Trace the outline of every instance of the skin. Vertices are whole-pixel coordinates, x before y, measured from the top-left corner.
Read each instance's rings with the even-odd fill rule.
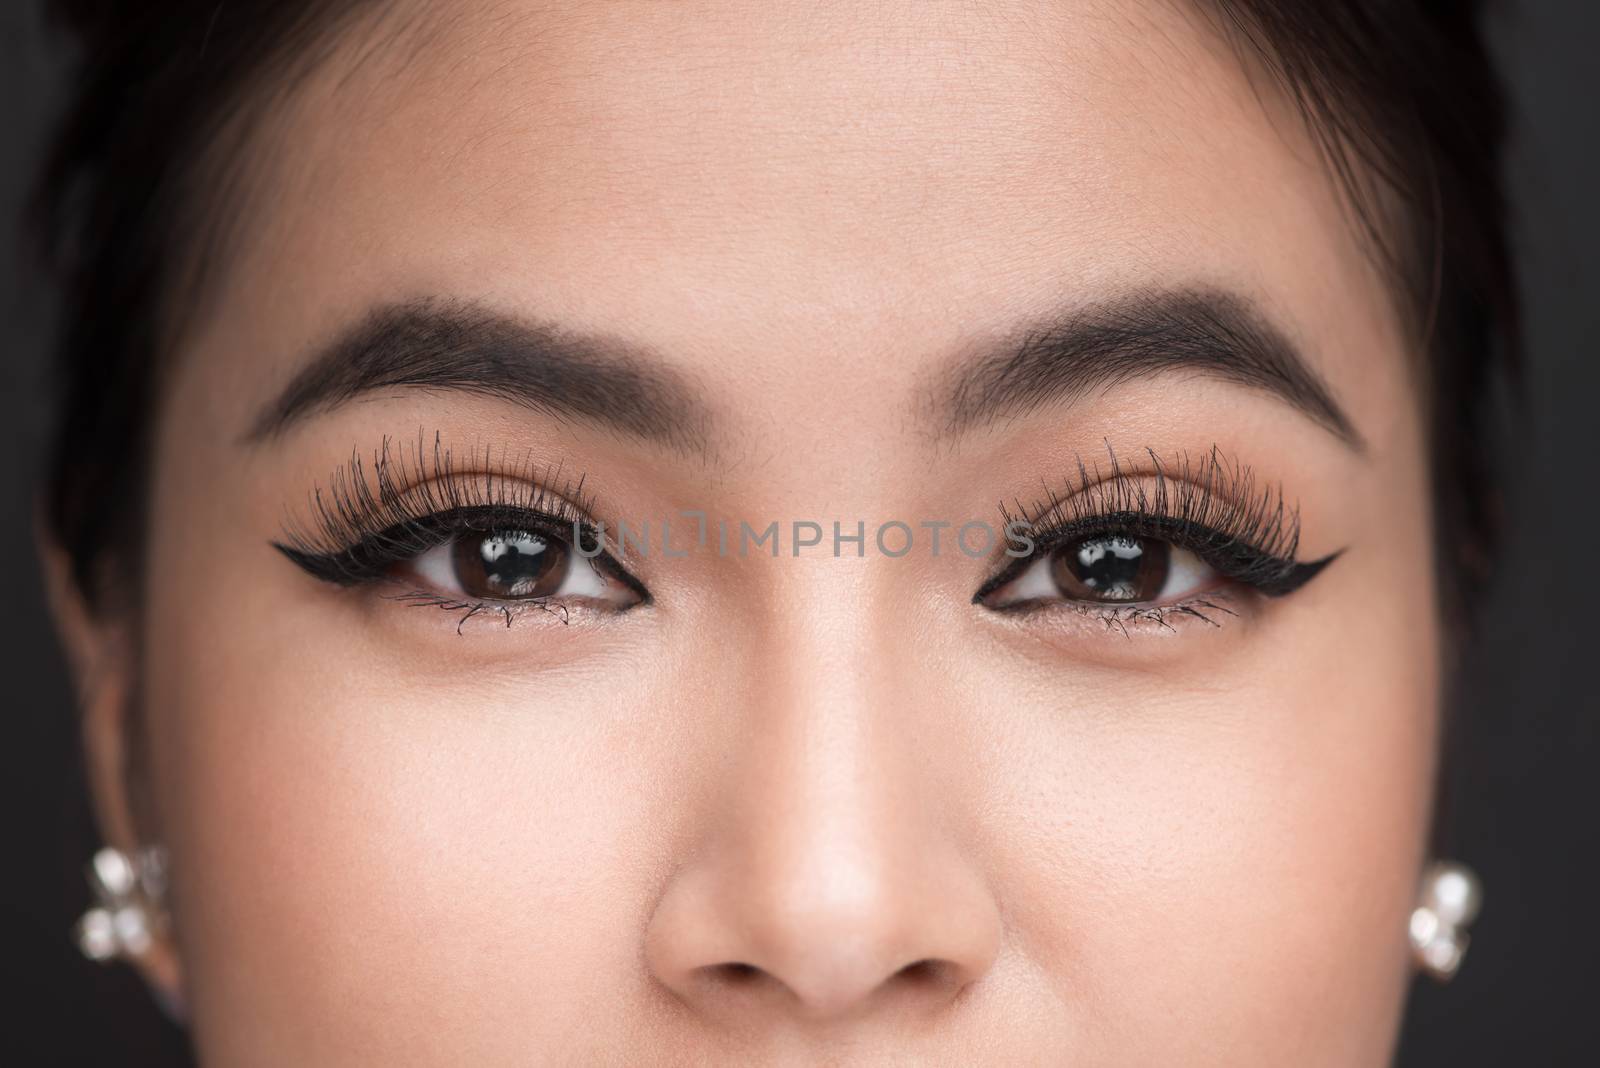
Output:
[[[177,362],[156,443],[145,597],[133,622],[86,618],[64,593],[63,622],[83,683],[98,802],[110,842],[162,841],[172,856],[172,932],[143,965],[183,1005],[206,1065],[634,1063],[1381,1064],[1388,1061],[1409,975],[1405,931],[1428,826],[1439,690],[1423,434],[1396,307],[1296,115],[1194,9],[1169,3],[499,4],[420,8],[355,25],[259,135],[263,177],[241,241]],[[1010,616],[971,602],[995,563],[958,554],[650,557],[630,561],[653,602],[626,614],[471,619],[313,580],[270,545],[347,456],[421,429],[464,451],[484,443],[583,475],[598,518],[673,517],[683,508],[750,522],[998,519],[996,504],[1067,486],[1075,459],[1222,450],[1300,504],[1302,561],[1344,550],[1321,576],[1279,600],[1234,591],[1219,622],[1113,628],[1069,610]],[[322,412],[261,443],[241,436],[319,345],[380,303],[430,295],[630,340],[688,378],[711,414],[707,448],[678,451],[484,397],[397,389]],[[949,437],[928,420],[929,391],[975,344],[1040,315],[1148,289],[1196,286],[1243,295],[1297,343],[1366,442],[1359,452],[1268,393],[1186,374],[1133,381]],[[141,706],[143,790],[124,781],[123,718]]]

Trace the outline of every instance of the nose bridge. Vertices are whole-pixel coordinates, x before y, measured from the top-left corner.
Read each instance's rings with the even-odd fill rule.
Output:
[[[874,614],[853,608],[850,597],[807,598],[815,610],[775,612],[758,632],[754,657],[766,677],[737,716],[742,725],[692,863],[675,875],[652,923],[657,975],[701,1007],[763,1004],[772,1010],[824,1017],[860,1010],[889,987],[925,1002],[941,1002],[984,972],[996,951],[998,919],[980,872],[943,832],[926,763],[913,741],[923,728],[906,695],[910,693],[890,631],[861,622]]]
[[[848,813],[846,822],[859,828],[870,822],[860,807],[868,800],[915,788],[898,767],[909,757],[907,657],[902,656],[885,589],[882,560],[772,560],[776,604],[751,631],[751,661],[763,675],[738,716],[746,728],[739,753],[741,770],[750,773],[740,792],[808,798],[816,803],[809,812],[820,823]]]
[[[905,710],[895,706],[892,670],[876,657],[868,635],[815,626],[786,629],[777,639],[784,647],[774,659],[784,671],[750,712],[751,730],[741,764],[726,830],[749,877],[767,893],[788,900],[790,907],[820,911],[872,908],[874,898],[893,892],[892,882],[907,873],[893,858],[925,848],[930,812],[919,803],[917,784],[907,775],[910,754],[896,722]]]

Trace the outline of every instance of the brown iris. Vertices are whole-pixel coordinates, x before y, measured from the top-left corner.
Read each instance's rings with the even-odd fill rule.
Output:
[[[525,599],[550,596],[559,589],[566,576],[571,555],[567,546],[559,540],[530,532],[513,530],[483,533],[465,532],[456,538],[451,547],[451,561],[455,577],[464,593],[474,598]]]
[[[1074,541],[1058,548],[1051,556],[1051,576],[1064,596],[1072,600],[1111,603],[1152,601],[1158,598],[1167,580],[1171,561],[1171,546],[1160,540],[1123,534],[1100,534]]]

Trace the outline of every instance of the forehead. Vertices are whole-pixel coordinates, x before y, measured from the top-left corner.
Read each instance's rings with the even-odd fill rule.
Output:
[[[582,328],[641,338],[673,358],[714,368],[724,359],[782,376],[800,351],[815,362],[836,355],[858,375],[887,374],[1020,317],[1141,285],[1206,283],[1238,289],[1283,312],[1297,333],[1349,332],[1348,309],[1381,304],[1372,271],[1300,126],[1257,82],[1197,9],[1181,3],[759,3],[500,3],[424,5],[365,24],[303,85],[263,146],[265,181],[222,304],[234,328],[296,350],[377,302],[425,294],[461,295]],[[1363,338],[1342,346],[1352,352],[1382,348]]]

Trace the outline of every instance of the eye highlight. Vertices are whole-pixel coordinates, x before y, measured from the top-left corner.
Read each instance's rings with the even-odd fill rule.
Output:
[[[1299,539],[1298,512],[1285,506],[1281,489],[1256,490],[1249,467],[1224,462],[1215,447],[1197,464],[1185,457],[1166,465],[1151,451],[1149,472],[1127,471],[1111,453],[1108,474],[1080,463],[1066,491],[1050,494],[1031,510],[1002,511],[1003,519],[1031,532],[1032,551],[1014,560],[979,590],[973,601],[995,610],[1017,610],[1063,604],[1101,613],[1109,625],[1144,619],[1164,624],[1171,613],[1217,622],[1205,610],[1234,614],[1217,600],[1231,588],[1270,597],[1288,596],[1320,573],[1338,554],[1307,562],[1295,560]]]
[[[648,591],[603,548],[603,538],[588,517],[580,477],[557,492],[544,487],[560,484],[559,468],[536,475],[527,464],[512,465],[510,474],[491,473],[493,457],[486,452],[473,470],[459,471],[436,434],[432,449],[394,452],[386,437],[368,473],[357,453],[312,495],[310,524],[291,528],[273,547],[311,576],[341,587],[389,586],[394,600],[461,611],[461,622],[483,611],[499,614],[508,626],[524,610],[537,609],[568,622],[573,609],[620,612],[649,601]]]

